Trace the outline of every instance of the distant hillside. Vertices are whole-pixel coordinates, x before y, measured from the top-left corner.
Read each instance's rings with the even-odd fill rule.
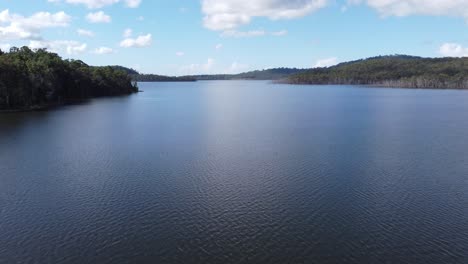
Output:
[[[207,75],[203,75],[185,76],[190,78],[194,78],[197,80],[278,80],[286,78],[291,75],[301,73],[307,71],[303,69],[289,68],[273,68],[275,69],[260,70],[248,72],[237,74],[229,74]]]
[[[141,74],[137,71],[133,69],[124,67],[122,66],[111,66],[113,69],[123,71],[129,75],[130,75],[133,81],[142,82],[185,82],[196,81],[196,79],[195,78],[187,77],[173,77],[160,75],[152,74]]]
[[[152,74],[141,74],[137,71],[133,69],[120,66],[112,66],[114,69],[126,72],[128,74],[132,77],[132,80],[139,82],[187,82],[201,80],[279,80],[284,79],[294,74],[302,73],[308,70],[303,69],[287,68],[277,68],[264,70],[260,70],[248,72],[237,74],[226,74],[204,75],[199,75],[185,76],[175,77]]]
[[[141,82],[193,82],[197,80],[195,78],[187,77],[175,77],[165,76],[153,74],[131,74],[131,76],[134,81]]]
[[[468,58],[425,58],[402,55],[395,55],[393,56],[383,56],[348,62],[327,68],[319,68],[313,69],[287,77],[283,82],[294,84],[341,84],[374,85],[387,87],[418,88],[468,89]]]

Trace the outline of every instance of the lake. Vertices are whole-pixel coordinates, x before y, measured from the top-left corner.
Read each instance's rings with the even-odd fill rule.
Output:
[[[85,103],[39,112],[0,114],[0,263],[413,263],[467,263],[468,255],[468,91],[391,89],[345,86],[292,86],[260,81],[207,81],[192,83],[140,83],[141,93],[126,97],[95,99]]]

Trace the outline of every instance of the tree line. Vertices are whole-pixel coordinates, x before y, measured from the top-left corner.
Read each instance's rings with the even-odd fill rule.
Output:
[[[349,62],[326,68],[315,68],[302,73],[290,76],[284,80],[284,82],[294,84],[341,84],[364,85],[374,85],[388,87],[415,88],[456,89],[468,89],[468,58],[425,58],[402,55],[394,55],[390,56],[382,56]]]
[[[122,95],[134,93],[138,91],[136,83],[132,81],[129,75],[124,71],[110,67],[96,67],[90,66],[79,60],[63,60],[60,56],[45,49],[38,49],[32,50],[27,47],[15,48],[6,53],[0,50],[0,110],[19,109],[32,109],[52,105],[65,103],[74,100],[80,100],[95,97]]]
[[[223,74],[205,75],[201,75],[185,76],[188,78],[193,78],[197,80],[278,80],[286,78],[291,75],[305,72],[306,70],[302,69],[292,68],[271,68],[273,69],[268,69],[251,71],[237,74]]]
[[[143,74],[133,69],[120,66],[111,66],[111,67],[127,72],[131,76],[134,81],[141,82],[192,82],[200,80],[269,80],[276,80],[283,79],[291,75],[301,73],[306,71],[305,69],[289,68],[275,68],[262,70],[258,70],[252,71],[236,74],[216,74],[194,75],[181,76],[177,77],[168,76],[153,74]]]

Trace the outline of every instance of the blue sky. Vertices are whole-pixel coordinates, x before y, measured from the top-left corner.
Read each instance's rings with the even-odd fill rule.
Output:
[[[468,56],[468,1],[451,0],[221,0],[13,0],[0,0],[0,48],[7,49],[11,46],[27,45],[33,48],[45,47],[67,58],[80,59],[91,65],[121,65],[134,68],[142,72],[175,75],[210,73],[231,73],[276,67],[291,67],[306,68],[332,65],[339,62],[379,55],[396,54],[405,54],[429,57],[446,56]]]

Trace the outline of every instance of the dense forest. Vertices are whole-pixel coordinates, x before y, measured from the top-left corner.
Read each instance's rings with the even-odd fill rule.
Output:
[[[59,56],[44,49],[32,50],[26,46],[21,48],[11,48],[7,54],[0,50],[0,110],[8,110],[19,109],[23,110],[40,108],[52,105],[61,104],[73,100],[80,100],[95,97],[130,94],[138,91],[136,83],[132,83],[131,79],[126,72],[108,67],[92,67],[79,60],[64,60]]]
[[[191,78],[198,80],[278,80],[286,78],[291,75],[301,73],[307,71],[303,69],[289,68],[274,68],[272,69],[252,71],[238,74],[227,74],[207,75],[203,75],[185,76]]]
[[[396,55],[392,56],[384,56],[376,57],[344,63],[328,68],[315,68],[302,73],[290,76],[283,81],[287,83],[298,84],[342,84],[373,85],[387,87],[417,88],[458,89],[468,89],[468,58],[425,58],[401,55]]]

